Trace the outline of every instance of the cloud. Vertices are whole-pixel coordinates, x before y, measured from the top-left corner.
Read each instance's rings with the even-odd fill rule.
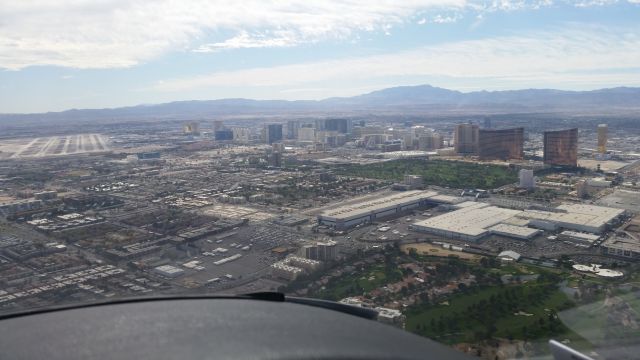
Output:
[[[0,68],[16,70],[35,65],[53,65],[76,68],[116,68],[129,67],[149,61],[171,51],[213,52],[224,49],[295,46],[304,43],[339,39],[353,41],[362,32],[378,31],[389,35],[393,27],[426,19],[430,22],[445,23],[457,20],[465,12],[471,12],[472,16],[488,12],[532,9],[553,5],[552,0],[379,0],[375,1],[367,0],[285,0],[274,2],[259,0],[230,1],[224,0],[23,0],[16,1],[1,0],[0,11]],[[586,6],[607,4],[614,0],[555,0],[564,3]],[[226,39],[210,40],[228,33],[235,34]],[[640,0],[626,0],[635,4]]]
[[[282,1],[245,0],[238,2],[219,0],[57,0],[21,0],[17,1],[4,1],[0,7],[0,68],[17,70],[31,65],[54,65],[78,68],[109,68],[128,67],[150,60],[170,51],[180,51],[195,47],[199,51],[212,51],[225,48],[290,46],[298,42],[351,37],[358,31],[388,31],[390,27],[407,21],[419,11],[444,8],[450,9],[463,8],[466,0],[408,0],[404,1],[386,0],[371,2],[366,0],[340,1],[334,0]],[[230,39],[198,47],[192,45],[223,32],[238,34]]]
[[[640,84],[640,28],[628,29],[609,29],[581,24],[573,24],[564,28],[541,32],[457,42],[427,47],[391,54],[351,58],[213,73],[201,76],[166,80],[155,84],[149,90],[164,92],[178,92],[205,88],[228,87],[289,87],[294,88],[323,86],[328,83],[349,82],[356,84],[371,80],[394,77],[411,78],[434,76],[461,79],[488,79],[527,86],[544,80],[548,83],[560,83],[564,80],[585,84],[590,81],[600,84],[605,82],[622,84],[629,83]]]
[[[192,51],[196,52],[205,53],[218,51],[225,49],[254,48],[288,47],[297,45],[301,41],[295,33],[288,31],[277,31],[272,34],[250,34],[243,30],[239,35],[221,42],[201,45]]]
[[[458,14],[451,15],[449,16],[445,16],[438,14],[433,18],[432,22],[434,23],[441,24],[454,23],[461,19],[462,16]]]

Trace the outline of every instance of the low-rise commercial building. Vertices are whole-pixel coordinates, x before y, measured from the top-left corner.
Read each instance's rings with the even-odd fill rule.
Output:
[[[640,239],[636,236],[628,234],[617,234],[604,241],[602,244],[603,253],[609,255],[627,258],[636,260],[640,260]]]
[[[591,246],[596,241],[600,239],[599,235],[587,233],[565,230],[560,233],[558,237],[560,240],[569,241],[583,245]]]
[[[272,276],[282,278],[290,281],[294,280],[303,273],[303,269],[285,264],[281,262],[271,264],[271,270]]]
[[[640,260],[640,217],[636,217],[632,221],[616,231],[615,234],[610,237],[601,244],[604,254],[610,255],[618,257],[622,257],[633,260]]]
[[[375,309],[378,313],[377,319],[381,322],[397,326],[403,329],[406,320],[406,316],[402,314],[399,310],[381,307],[376,307]]]
[[[154,268],[153,271],[158,274],[165,277],[170,278],[174,278],[184,274],[184,270],[180,269],[180,268],[170,265],[163,265]]]

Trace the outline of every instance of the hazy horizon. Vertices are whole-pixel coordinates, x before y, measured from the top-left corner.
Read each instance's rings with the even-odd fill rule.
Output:
[[[497,90],[488,90],[484,89],[476,90],[463,90],[444,88],[435,86],[428,84],[418,84],[416,85],[400,85],[389,87],[374,89],[370,91],[349,96],[335,96],[316,99],[300,99],[266,98],[262,99],[242,97],[224,98],[210,98],[196,99],[170,100],[165,102],[147,103],[98,108],[69,108],[65,109],[39,112],[24,112],[6,113],[0,112],[0,115],[24,115],[37,114],[58,113],[77,110],[79,111],[88,110],[112,110],[124,108],[152,106],[182,102],[197,102],[235,100],[258,101],[283,101],[287,102],[306,101],[315,101],[319,102],[336,98],[349,98],[367,95],[372,93],[379,92],[391,89],[404,88],[430,87],[432,88],[458,92],[462,94],[480,93],[481,92],[496,93],[508,91],[560,91],[584,93],[584,92],[610,90],[619,88],[632,89],[638,89],[639,87],[625,86],[623,85],[603,88],[599,88],[580,90],[572,90],[552,88],[524,88]]]

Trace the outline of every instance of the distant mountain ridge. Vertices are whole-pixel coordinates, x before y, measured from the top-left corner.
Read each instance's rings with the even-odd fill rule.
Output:
[[[42,121],[70,120],[136,119],[167,118],[194,118],[212,116],[220,116],[274,114],[285,112],[340,112],[381,110],[478,109],[504,111],[516,109],[523,111],[564,111],[574,109],[596,109],[600,110],[633,109],[640,109],[640,88],[628,87],[620,87],[587,91],[568,91],[549,89],[530,89],[520,90],[463,92],[425,85],[393,87],[351,97],[337,97],[320,100],[301,100],[297,101],[273,100],[231,99],[181,101],[150,105],[143,105],[105,109],[75,109],[58,112],[34,114],[0,114],[0,121],[38,120]]]

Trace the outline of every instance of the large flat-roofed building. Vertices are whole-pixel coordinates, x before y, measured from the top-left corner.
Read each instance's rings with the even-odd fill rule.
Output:
[[[479,158],[483,160],[498,160],[523,159],[524,155],[523,147],[524,141],[524,128],[520,127],[519,128],[501,129],[480,129],[478,141],[479,143],[478,150]]]
[[[578,133],[577,127],[572,129],[553,131],[548,131],[544,132],[544,154],[543,159],[545,164],[561,166],[577,166]]]
[[[541,234],[541,230],[551,230],[566,229],[595,234],[600,234],[624,214],[624,210],[591,205],[575,204],[559,205],[554,212],[534,210],[513,210],[490,205],[485,203],[468,201],[449,206],[457,210],[411,224],[413,230],[432,234],[444,237],[469,241],[474,241],[491,234],[526,240]],[[585,238],[592,238],[584,234]]]
[[[640,260],[640,238],[635,234],[623,232],[621,233],[617,233],[603,242],[601,246],[604,254],[636,260]]]
[[[633,260],[640,260],[640,216],[636,216],[636,217],[619,229],[601,244],[602,250],[604,254],[618,257],[622,257]]]
[[[448,213],[417,222],[412,225],[412,229],[420,232],[424,232],[445,237],[470,241],[475,241],[491,233],[490,228],[518,214],[521,211],[502,208],[479,202],[466,202],[460,204],[459,209]]]
[[[561,228],[597,234],[601,233],[604,231],[618,219],[625,214],[625,210],[593,205],[581,204],[565,204],[557,207],[558,212],[553,212],[534,210],[526,210],[517,216],[529,219],[529,225],[546,230],[553,230]]]
[[[592,246],[596,241],[600,239],[599,235],[568,230],[564,230],[559,234],[558,239],[565,241],[568,241],[576,243],[587,246]]]
[[[359,224],[371,222],[377,219],[387,217],[408,210],[420,207],[427,204],[429,198],[437,195],[437,192],[427,191],[415,191],[392,193],[379,197],[368,196],[359,201],[346,205],[327,210],[318,215],[318,224],[329,226],[339,229],[347,228],[355,226]]]
[[[524,226],[520,226],[503,223],[500,223],[489,228],[488,230],[493,234],[501,235],[518,239],[527,240],[539,235],[542,231],[538,229],[535,229]]]

